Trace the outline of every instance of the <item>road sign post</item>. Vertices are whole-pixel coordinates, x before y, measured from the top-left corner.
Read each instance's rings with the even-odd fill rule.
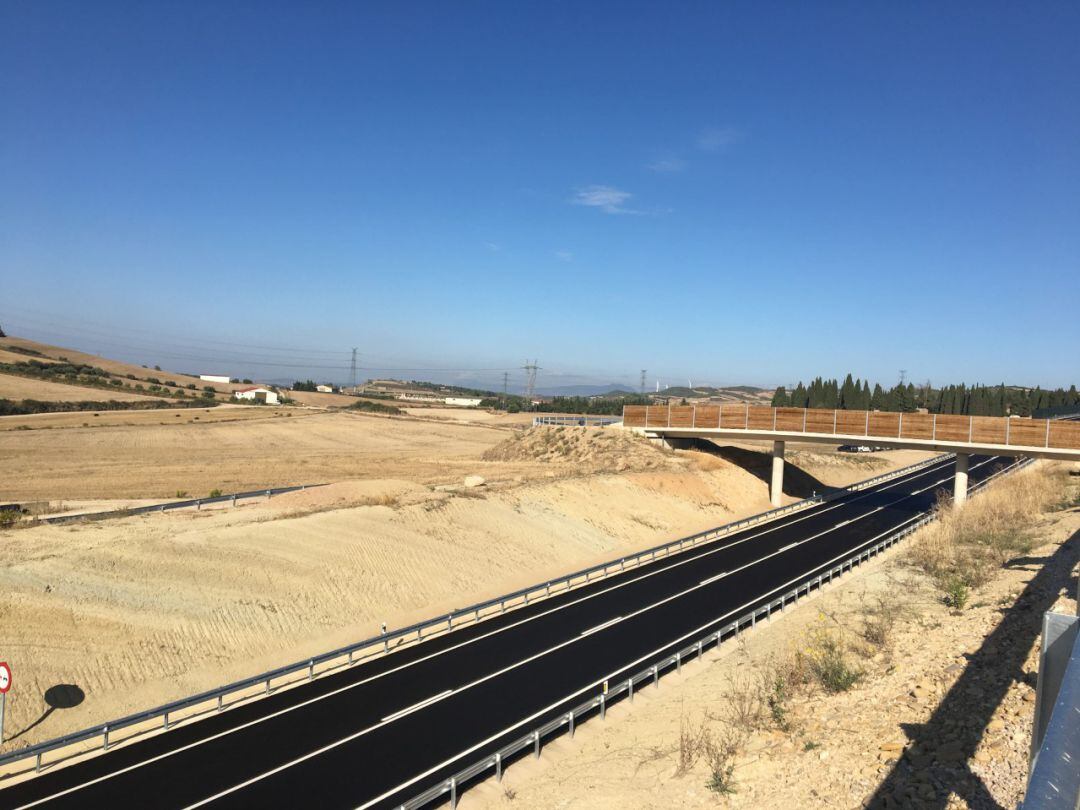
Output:
[[[11,687],[12,677],[10,666],[5,662],[0,662],[0,744],[4,743],[4,714],[6,698],[6,694]]]

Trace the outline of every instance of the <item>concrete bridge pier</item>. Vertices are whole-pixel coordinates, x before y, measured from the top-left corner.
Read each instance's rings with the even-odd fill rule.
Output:
[[[770,493],[771,504],[774,508],[782,506],[782,496],[784,465],[785,441],[773,441],[772,466]]]
[[[954,484],[954,498],[953,503],[955,508],[959,508],[966,502],[968,493],[968,482],[969,454],[956,453],[956,464]]]

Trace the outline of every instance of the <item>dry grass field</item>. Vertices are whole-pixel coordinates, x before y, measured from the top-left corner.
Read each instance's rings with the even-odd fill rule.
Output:
[[[172,408],[136,409],[119,411],[83,412],[77,411],[21,415],[0,417],[0,432],[13,430],[22,431],[86,427],[119,426],[156,426],[191,423],[206,423],[257,420],[284,416],[288,414],[295,416],[309,415],[303,411],[287,408],[222,404],[213,408]]]
[[[401,478],[421,482],[446,482],[484,469],[479,457],[484,450],[505,438],[505,433],[482,427],[397,420],[355,414],[280,410],[271,418],[226,421],[212,418],[220,415],[219,409],[194,409],[191,413],[173,411],[171,417],[149,413],[147,421],[157,420],[158,424],[107,424],[58,430],[12,430],[0,432],[0,449],[7,473],[0,482],[0,498],[10,500],[89,498],[169,497],[178,489],[198,494],[218,488],[225,492],[349,479]],[[84,423],[97,420],[82,413]]]
[[[100,388],[76,386],[6,374],[0,374],[0,398],[16,400],[29,399],[44,401],[71,402],[84,401],[134,401],[155,399],[155,397],[131,393],[119,390],[109,390]]]

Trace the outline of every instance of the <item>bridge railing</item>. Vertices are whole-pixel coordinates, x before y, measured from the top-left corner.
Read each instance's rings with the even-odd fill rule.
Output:
[[[772,407],[737,404],[730,405],[642,406],[624,405],[623,422],[624,427],[668,429],[713,429],[780,432],[888,439],[957,442],[1005,446],[1075,450],[1080,449],[1080,422],[1061,420],[917,413]]]

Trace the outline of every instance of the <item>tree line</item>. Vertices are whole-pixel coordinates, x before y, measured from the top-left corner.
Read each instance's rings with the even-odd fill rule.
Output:
[[[778,386],[771,401],[774,407],[790,407],[911,412],[921,408],[931,413],[997,416],[1015,415],[1028,416],[1034,411],[1047,408],[1080,407],[1080,396],[1074,384],[1068,390],[1061,388],[1050,390],[1007,386],[1003,383],[995,386],[958,384],[935,388],[928,383],[918,386],[912,383],[898,384],[887,390],[877,383],[871,388],[868,382],[848,374],[841,384],[835,379],[815,378],[808,386],[800,382],[790,392],[783,386]]]

